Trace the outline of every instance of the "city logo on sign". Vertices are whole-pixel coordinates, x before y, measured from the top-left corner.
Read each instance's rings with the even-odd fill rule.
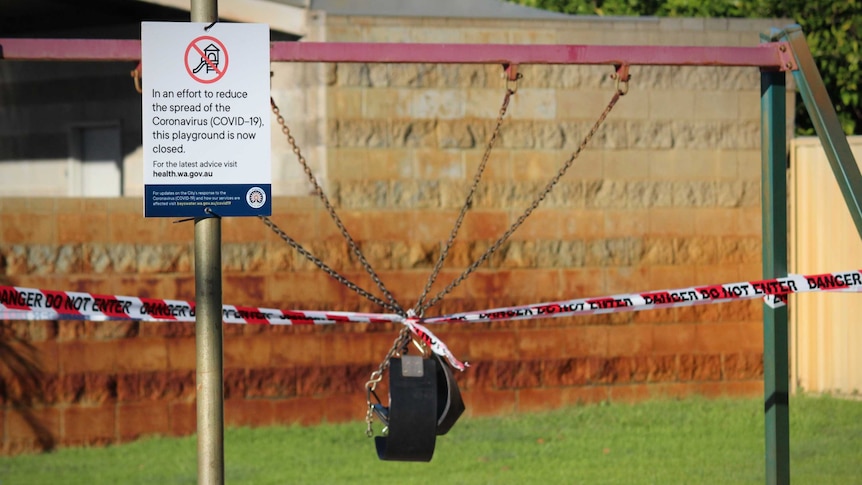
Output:
[[[253,187],[246,193],[246,200],[249,206],[255,209],[258,209],[264,206],[266,201],[266,194],[264,190],[259,187]]]

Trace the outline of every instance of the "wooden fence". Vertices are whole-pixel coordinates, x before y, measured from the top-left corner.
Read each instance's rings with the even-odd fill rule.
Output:
[[[789,179],[790,207],[790,272],[805,274],[856,269],[862,268],[862,243],[850,216],[819,140],[815,137],[795,138],[792,143]],[[857,394],[862,390],[862,295],[854,293],[840,294],[817,294],[798,294],[791,299],[790,313],[791,335],[791,370],[794,387],[798,390],[844,394]],[[850,143],[857,162],[862,158],[862,137],[850,137]]]

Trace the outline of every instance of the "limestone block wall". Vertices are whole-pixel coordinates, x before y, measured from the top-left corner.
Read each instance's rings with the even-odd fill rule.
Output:
[[[629,90],[556,188],[475,279],[442,304],[441,312],[470,308],[485,297],[489,307],[554,299],[754,278],[760,275],[760,118],[758,69],[745,68],[633,66]],[[327,68],[327,178],[342,210],[374,211],[375,235],[399,240],[388,254],[407,253],[414,269],[426,267],[445,238],[483,156],[505,90],[501,66],[340,64]],[[615,90],[608,66],[519,66],[523,74],[489,164],[450,260],[453,274],[470,263],[522,214],[534,197],[577,148]],[[330,41],[658,45],[757,45],[759,32],[788,22],[702,19],[579,19],[570,21],[506,22],[479,20],[327,18],[324,38]],[[663,345],[691,341],[675,339],[689,329],[728,331],[732,341],[761,345],[758,305],[742,304],[739,309],[692,310],[672,315],[654,314],[623,317],[608,331],[647,332],[651,343],[637,350],[609,348],[609,356],[625,356],[644,350],[654,357],[669,352]],[[513,367],[529,386],[557,381],[523,369],[523,355],[515,348],[498,353],[497,365]],[[761,356],[728,357],[748,369]],[[414,301],[421,290],[421,281],[407,295]],[[700,360],[729,361],[725,353]],[[539,328],[569,324],[541,321]],[[405,234],[413,247],[400,249]],[[565,363],[544,363],[551,368],[567,368]],[[637,327],[645,318],[658,326]],[[560,349],[549,342],[542,352]],[[573,344],[575,354],[588,351]],[[538,398],[547,404],[556,398]]]
[[[428,313],[433,314],[562,299],[753,279],[760,276],[759,143],[759,82],[757,69],[633,68],[629,91],[556,188],[490,260]],[[500,66],[342,65],[273,66],[273,96],[344,223],[381,278],[405,307],[416,301],[449,233],[489,138],[504,92]],[[574,318],[435,327],[435,332],[472,367],[458,377],[471,416],[529,411],[587,402],[637,400],[660,396],[760,394],[762,387],[762,334],[759,302],[742,303]],[[118,442],[149,434],[182,435],[194,432],[194,328],[182,323],[4,322],[3,344],[30,358],[39,379],[32,381],[0,368],[0,434],[6,454],[53,446]],[[0,279],[18,286],[163,298],[194,299],[192,224],[142,218],[139,197],[115,199],[0,198]],[[320,327],[226,326],[225,331],[225,415],[228,425],[258,425],[360,420],[365,416],[363,385],[398,331],[391,325],[340,325]],[[456,277],[510,226],[575,149],[614,91],[610,67],[521,66],[523,75],[476,196],[432,295]],[[314,40],[363,41],[754,45],[760,30],[787,22],[642,19],[550,22],[320,17]],[[223,220],[224,302],[278,308],[380,311],[326,276],[277,238],[257,218]],[[274,125],[274,221],[309,250],[366,289],[375,289],[316,198]]]

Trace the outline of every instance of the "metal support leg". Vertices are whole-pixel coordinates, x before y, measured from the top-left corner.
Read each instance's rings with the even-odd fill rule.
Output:
[[[834,108],[801,29],[797,24],[780,31],[773,32],[772,39],[778,41],[788,41],[798,68],[792,72],[801,97],[817,133],[856,227],[858,233],[862,238],[862,176]]]
[[[195,223],[195,268],[196,302],[196,367],[198,484],[224,484],[223,444],[223,343],[222,320],[221,243],[221,219],[217,218],[198,219]]]
[[[198,485],[224,485],[224,424],[222,300],[221,218],[216,217],[196,219],[194,238],[196,310],[196,370],[197,429]],[[191,0],[191,22],[214,22],[218,19],[217,0]]]
[[[785,72],[770,71],[761,73],[762,146],[762,223],[763,278],[767,279],[787,276],[787,238],[786,123]],[[774,308],[764,305],[764,363],[766,482],[770,484],[788,484],[790,479],[789,452],[789,397],[788,318],[787,307]]]

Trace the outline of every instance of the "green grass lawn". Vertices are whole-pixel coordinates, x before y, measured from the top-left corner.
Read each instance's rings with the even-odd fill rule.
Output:
[[[692,484],[739,484],[764,482],[763,406],[760,399],[713,400],[692,399],[680,401],[655,401],[633,405],[617,404],[574,407],[555,412],[494,418],[462,419],[448,435],[439,438],[432,463],[379,462],[372,440],[365,437],[363,423],[300,427],[226,430],[225,439],[225,481],[236,484],[354,484],[377,483],[420,484]],[[196,440],[192,437],[148,439],[108,448],[64,449],[52,453],[0,458],[0,484],[196,484]],[[862,402],[824,397],[793,397],[791,401],[791,473],[794,484],[862,484]]]

